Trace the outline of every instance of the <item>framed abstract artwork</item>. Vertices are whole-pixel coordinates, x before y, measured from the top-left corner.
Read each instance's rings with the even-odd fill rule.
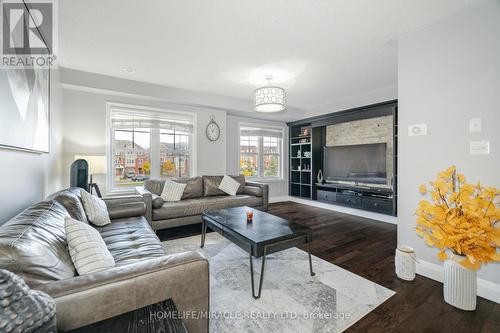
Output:
[[[0,148],[14,149],[40,153],[49,153],[50,139],[50,66],[38,66],[36,62],[29,64],[20,61],[14,66],[1,66],[0,71]],[[37,49],[27,47],[13,48],[14,52],[11,56],[20,59],[42,57],[50,55],[50,51],[43,39],[39,38],[42,43]],[[25,34],[16,32],[28,29],[28,22],[30,27],[33,23],[21,20],[24,24],[15,25],[12,33],[4,38],[9,37],[14,45],[23,44]],[[29,15],[27,6],[24,14]],[[5,42],[2,47],[5,53]],[[7,14],[3,13],[3,20]],[[42,35],[37,28],[38,34]]]
[[[0,69],[0,111],[1,115],[0,126],[0,146],[6,148],[17,149],[42,153],[49,153],[50,113],[50,98],[49,94],[50,80],[50,70],[45,68],[9,69]]]

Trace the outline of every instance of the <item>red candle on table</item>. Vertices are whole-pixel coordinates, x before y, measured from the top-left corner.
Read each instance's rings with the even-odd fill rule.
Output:
[[[247,213],[247,223],[251,223],[253,220],[253,212],[252,210],[248,210]]]

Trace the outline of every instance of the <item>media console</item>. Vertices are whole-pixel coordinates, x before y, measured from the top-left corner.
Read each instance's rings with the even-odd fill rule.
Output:
[[[397,216],[397,209],[398,139],[397,100],[395,100],[347,110],[340,111],[288,123],[289,129],[289,195],[305,199],[313,200],[385,214]],[[386,142],[386,178],[389,183],[385,186],[365,186],[360,183],[345,183],[340,181],[335,183],[320,183],[321,175],[326,179],[325,170],[328,170],[329,163],[335,163],[335,159],[331,160],[325,152],[325,147],[334,147],[377,144]],[[355,125],[342,125],[350,123]]]
[[[333,203],[353,208],[362,209],[384,214],[395,215],[396,209],[393,191],[389,188],[373,187],[361,185],[348,185],[332,183],[316,183],[317,200],[322,202]]]

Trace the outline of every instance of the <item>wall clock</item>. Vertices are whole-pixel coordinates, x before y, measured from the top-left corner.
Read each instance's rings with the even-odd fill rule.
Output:
[[[209,140],[213,142],[218,140],[220,137],[220,128],[218,124],[215,121],[213,116],[211,116],[210,119],[211,119],[206,128],[206,135]]]

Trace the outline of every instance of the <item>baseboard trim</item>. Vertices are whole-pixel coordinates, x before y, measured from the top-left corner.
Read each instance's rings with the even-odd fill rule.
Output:
[[[270,198],[269,203],[279,202],[290,201],[299,203],[311,206],[330,210],[347,214],[363,217],[375,220],[393,224],[397,224],[397,217],[390,216],[356,209],[327,203],[319,202],[314,200],[302,199],[290,196],[282,196],[278,197]]]
[[[269,203],[283,202],[290,201],[288,196],[279,196],[277,197],[270,197],[269,199]]]
[[[419,259],[416,266],[416,270],[417,274],[421,275],[439,282],[443,283],[443,266],[441,265],[425,261]],[[478,286],[477,295],[479,296],[497,303],[500,303],[500,285],[490,281],[478,278],[477,281],[477,288]]]

